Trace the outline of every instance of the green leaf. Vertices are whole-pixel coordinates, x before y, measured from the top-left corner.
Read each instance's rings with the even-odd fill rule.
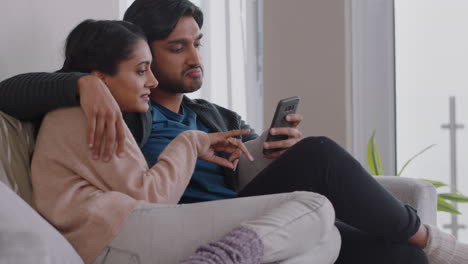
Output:
[[[452,201],[457,202],[464,203],[468,203],[468,197],[461,194],[453,193],[443,193],[439,194],[439,197],[443,198],[443,199]]]
[[[371,174],[376,175],[383,175],[382,167],[381,162],[380,155],[376,144],[375,143],[374,139],[375,137],[376,131],[374,130],[371,137],[368,142],[367,149],[367,159],[369,167]]]
[[[401,176],[401,175],[404,170],[409,164],[411,162],[420,155],[422,154],[431,148],[435,146],[435,144],[433,144],[429,146],[424,149],[412,157],[405,163],[401,169],[397,174],[397,176]]]
[[[435,181],[426,179],[420,179],[422,180],[430,183],[434,185],[436,189],[437,188],[444,187],[444,186],[448,186],[448,185],[444,183],[439,181]]]
[[[450,204],[442,198],[440,197],[437,198],[438,203],[437,208],[438,211],[443,211],[458,215],[461,214],[454,206]]]

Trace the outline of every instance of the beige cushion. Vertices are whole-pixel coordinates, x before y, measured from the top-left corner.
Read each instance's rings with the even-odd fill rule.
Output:
[[[21,264],[25,263],[52,264],[58,263],[83,264],[82,260],[67,240],[34,210],[26,202],[31,203],[30,160],[34,145],[34,131],[32,123],[22,122],[0,111],[0,208],[1,212],[0,217],[0,263]]]
[[[34,145],[34,129],[32,123],[22,122],[0,111],[0,180],[8,186],[29,204],[31,204],[31,192],[30,169],[30,160]]]

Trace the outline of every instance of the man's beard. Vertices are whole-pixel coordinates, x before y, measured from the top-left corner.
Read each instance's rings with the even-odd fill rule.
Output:
[[[183,72],[180,79],[164,79],[156,77],[157,78],[158,78],[159,83],[158,88],[168,93],[178,94],[179,93],[192,93],[197,91],[201,88],[203,81],[203,69],[200,65],[200,67],[191,67],[183,71]],[[201,76],[198,78],[192,79],[189,85],[187,85],[184,81],[185,75],[187,71],[194,69],[195,68],[200,68],[202,72]]]
[[[159,81],[159,83],[158,88],[166,92],[175,94],[182,93],[192,93],[197,91],[201,88],[202,84],[202,78],[200,77],[199,79],[192,81],[191,85],[189,86],[185,85],[183,81],[179,80],[179,81],[164,80]]]

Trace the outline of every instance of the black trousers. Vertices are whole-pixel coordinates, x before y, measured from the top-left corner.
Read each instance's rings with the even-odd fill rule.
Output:
[[[331,140],[325,137],[309,137],[300,141],[279,157],[255,177],[244,189],[240,191],[239,196],[253,196],[298,191],[309,191],[319,193],[327,197],[333,205],[338,219],[336,223],[342,238],[342,245],[337,263],[351,264],[356,263],[362,264],[409,263],[413,264],[428,263],[426,256],[422,250],[406,242],[411,236],[415,234],[421,225],[420,220],[415,209],[402,203],[385,189],[345,150]]]

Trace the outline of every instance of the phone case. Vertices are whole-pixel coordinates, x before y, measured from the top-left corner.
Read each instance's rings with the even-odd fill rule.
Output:
[[[296,96],[288,98],[279,101],[271,124],[270,128],[279,127],[287,127],[291,126],[291,123],[287,122],[285,118],[288,114],[296,113],[300,99]],[[275,141],[287,139],[287,136],[279,135],[274,136],[269,133],[265,142],[271,141]],[[282,149],[263,149],[263,154],[269,154],[278,151]]]

